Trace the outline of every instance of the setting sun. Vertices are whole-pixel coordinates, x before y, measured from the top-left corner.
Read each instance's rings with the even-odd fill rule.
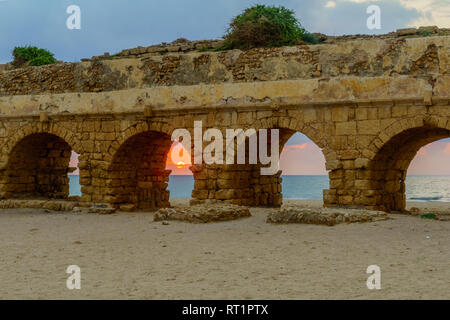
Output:
[[[186,163],[182,161],[181,161],[177,163],[176,166],[178,169],[181,169],[185,167],[186,165]]]
[[[191,157],[189,152],[183,148],[182,143],[174,142],[169,151],[167,156],[166,167],[167,170],[171,170],[171,175],[192,175],[192,173],[189,169],[191,165]]]

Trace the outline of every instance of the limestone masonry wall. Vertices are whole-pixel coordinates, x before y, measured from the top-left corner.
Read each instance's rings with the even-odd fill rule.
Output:
[[[344,76],[374,77],[407,75],[430,78],[435,74],[449,74],[449,36],[419,38],[390,38],[386,39],[341,41],[334,44],[306,45],[277,48],[259,48],[246,51],[235,50],[218,52],[201,52],[183,53],[175,52],[128,59],[95,60],[81,63],[65,63],[47,66],[26,68],[0,72],[0,95],[18,95],[77,92],[98,92],[163,86],[272,81],[302,79],[323,79]]]
[[[204,128],[217,128],[225,135],[226,129],[280,129],[280,150],[294,132],[302,132],[321,148],[326,160],[330,186],[324,193],[325,207],[364,207],[377,210],[396,211],[405,209],[405,179],[408,166],[419,149],[430,142],[450,136],[450,36],[441,35],[429,37],[384,37],[364,39],[337,39],[321,45],[215,52],[175,52],[130,58],[116,58],[20,69],[0,72],[0,199],[27,198],[50,198],[67,199],[70,150],[80,154],[79,168],[83,202],[150,209],[169,206],[170,195],[166,188],[170,171],[165,170],[165,161],[172,142],[171,136],[174,129],[185,128],[194,136],[194,121],[202,121]],[[241,205],[264,206],[278,206],[282,203],[281,171],[269,177],[260,174],[260,165],[203,164],[192,166],[195,182],[192,194],[193,202],[219,200]]]

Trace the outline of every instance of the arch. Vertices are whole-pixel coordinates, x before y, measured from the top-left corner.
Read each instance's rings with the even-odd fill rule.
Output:
[[[294,117],[280,116],[272,116],[257,120],[253,123],[251,127],[257,129],[283,129],[287,131],[290,130],[293,134],[296,132],[300,132],[308,137],[312,141],[322,149],[326,147],[326,143],[324,135],[316,129],[310,124],[306,123],[305,122]],[[286,142],[290,137],[285,136]]]
[[[170,201],[171,205],[176,204],[175,199],[191,199],[192,195],[192,191],[194,188],[194,180],[193,173],[191,169],[193,163],[192,146],[188,149],[183,146],[181,142],[173,141],[171,145],[168,155],[165,169],[171,171],[168,183],[168,189],[170,192]],[[172,152],[178,156],[172,157]],[[199,184],[198,179],[196,184]]]
[[[170,206],[169,202],[168,179],[171,171],[165,169],[167,156],[172,144],[171,136],[164,132],[147,130],[135,134],[124,140],[114,154],[107,170],[107,192],[109,195],[108,202],[119,208],[123,204],[132,204],[139,209],[152,209]],[[100,188],[98,190],[102,192]]]
[[[25,125],[21,126],[17,128],[13,128],[14,132],[10,136],[10,137],[4,147],[3,152],[4,155],[9,155],[14,147],[24,138],[29,135],[34,134],[42,133],[46,133],[54,135],[62,139],[68,143],[76,153],[81,153],[81,147],[73,132],[60,125],[56,123],[39,122],[37,123],[29,123]]]
[[[336,152],[329,148],[327,141],[327,137],[323,130],[318,130],[315,126],[297,118],[295,116],[291,117],[285,116],[272,116],[267,118],[259,119],[252,124],[252,128],[259,129],[280,129],[280,154],[282,150],[282,146],[289,140],[291,136],[297,132],[304,134],[309,139],[321,149],[325,157],[326,162],[336,160]],[[317,122],[317,125],[326,125],[323,123]]]
[[[261,175],[261,164],[249,164],[249,150],[248,146],[249,139],[247,136],[245,140],[246,146],[246,165],[225,165],[217,169],[211,168],[212,176],[218,175],[217,185],[214,196],[220,200],[232,200],[233,203],[252,206],[272,206],[277,207],[282,204],[281,170],[272,175]],[[326,160],[332,153],[326,147],[326,141],[324,135],[312,126],[304,123],[304,122],[293,117],[277,116],[270,116],[254,121],[248,128],[255,129],[256,132],[261,129],[279,129],[279,146],[278,155],[281,154],[283,147],[293,134],[299,132],[304,134],[320,148]],[[230,147],[236,147],[236,141],[230,146],[226,146],[226,149]],[[270,131],[268,134],[268,142],[270,145]],[[210,198],[211,191],[207,194]],[[272,147],[268,147],[269,153]],[[207,196],[205,192],[203,199]]]
[[[108,152],[105,156],[104,160],[110,162],[111,162],[121,147],[127,140],[136,135],[150,131],[154,132],[158,132],[162,134],[168,135],[170,137],[174,129],[172,126],[164,122],[156,121],[150,122],[144,121],[135,123],[127,127],[122,133],[118,135],[116,139],[111,145]]]
[[[369,164],[369,185],[368,187],[374,195],[374,203],[375,209],[389,211],[404,211],[406,206],[405,187],[405,180],[408,167],[420,148],[432,142],[445,138],[450,137],[450,129],[444,125],[440,125],[438,120],[430,118],[417,118],[413,121],[410,119],[403,119],[386,128],[374,141],[372,145],[374,149],[374,155]]]
[[[283,146],[280,155],[280,169],[282,172],[282,189],[283,199],[323,200],[323,190],[329,189],[329,182],[328,175],[325,164],[325,157],[321,149],[305,135],[299,132],[295,132]]]
[[[25,131],[25,136],[16,142],[12,147],[8,155],[8,160],[1,173],[2,178],[1,191],[2,198],[18,198],[37,197],[66,199],[69,195],[69,179],[67,175],[70,172],[69,165],[72,148],[64,138],[41,129],[34,132]],[[15,139],[23,135],[23,132],[16,135]]]

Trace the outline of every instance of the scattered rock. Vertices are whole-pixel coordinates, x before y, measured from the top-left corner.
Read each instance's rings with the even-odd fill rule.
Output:
[[[116,54],[112,55],[108,53],[98,56],[94,56],[89,59],[86,58],[80,59],[84,62],[109,59],[130,58],[144,58],[150,56],[161,55],[169,52],[172,53],[182,52],[184,53],[199,50],[201,51],[217,49],[223,45],[223,40],[209,40],[191,41],[184,38],[180,38],[170,43],[166,43],[164,42],[160,44],[144,47],[140,46],[136,48],[126,49]]]
[[[322,33],[313,33],[313,35],[320,41],[318,42],[323,42],[327,40],[328,38],[328,36]]]
[[[411,215],[417,215],[421,213],[419,212],[421,212],[419,208],[415,207],[411,207],[409,211]]]
[[[418,32],[419,34],[423,32],[429,32],[433,34],[437,33],[439,32],[439,28],[436,26],[421,26],[423,27],[419,27]]]
[[[420,217],[426,219],[433,219],[443,221],[450,221],[450,210],[446,208],[426,207],[422,208],[412,207],[406,212],[411,215]]]
[[[131,212],[135,211],[136,207],[135,204],[124,204],[120,206],[120,211],[127,212]]]
[[[373,211],[362,209],[350,209],[328,208],[308,208],[291,205],[285,205],[280,209],[269,213],[266,222],[271,223],[294,223],[313,224],[333,226],[337,224],[344,223],[371,222],[383,220],[387,220],[388,216],[385,212],[377,211]]]
[[[235,205],[214,203],[216,204],[200,204],[189,207],[171,208],[164,208],[157,211],[154,216],[154,221],[174,220],[183,221],[194,223],[205,223],[223,221],[235,220],[243,217],[247,217],[251,216],[249,209],[246,207]]]
[[[419,34],[419,30],[415,28],[406,28],[404,29],[400,29],[396,30],[397,35],[400,36],[414,35]]]
[[[116,209],[115,208],[107,207],[103,207],[93,206],[88,209],[88,213],[106,214],[111,214],[115,213]]]
[[[62,200],[33,200],[11,199],[6,200],[0,200],[0,209],[14,209],[23,208],[40,209],[44,209],[52,211],[72,211],[78,204],[77,202]]]

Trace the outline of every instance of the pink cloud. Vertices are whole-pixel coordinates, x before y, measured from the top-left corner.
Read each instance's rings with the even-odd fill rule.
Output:
[[[436,142],[429,144],[424,147],[420,149],[416,156],[412,161],[408,169],[408,174],[419,175],[450,175],[450,143],[437,141]]]
[[[79,155],[77,153],[73,152],[72,152],[69,164],[69,167],[75,167],[77,168],[76,171],[75,171],[69,174],[75,175],[79,175],[79,171],[78,166],[79,161],[78,159]]]
[[[423,156],[427,155],[427,151],[425,147],[422,147],[417,153],[417,155],[419,155]]]
[[[280,167],[283,175],[325,175],[328,173],[325,169],[325,159],[321,149],[313,143],[302,143],[304,144],[289,145],[284,147],[280,158]]]
[[[449,155],[450,155],[450,142],[449,143],[448,142],[443,150],[443,153]]]
[[[289,145],[284,147],[284,149],[305,149],[308,145],[308,143],[302,143],[304,144]]]

